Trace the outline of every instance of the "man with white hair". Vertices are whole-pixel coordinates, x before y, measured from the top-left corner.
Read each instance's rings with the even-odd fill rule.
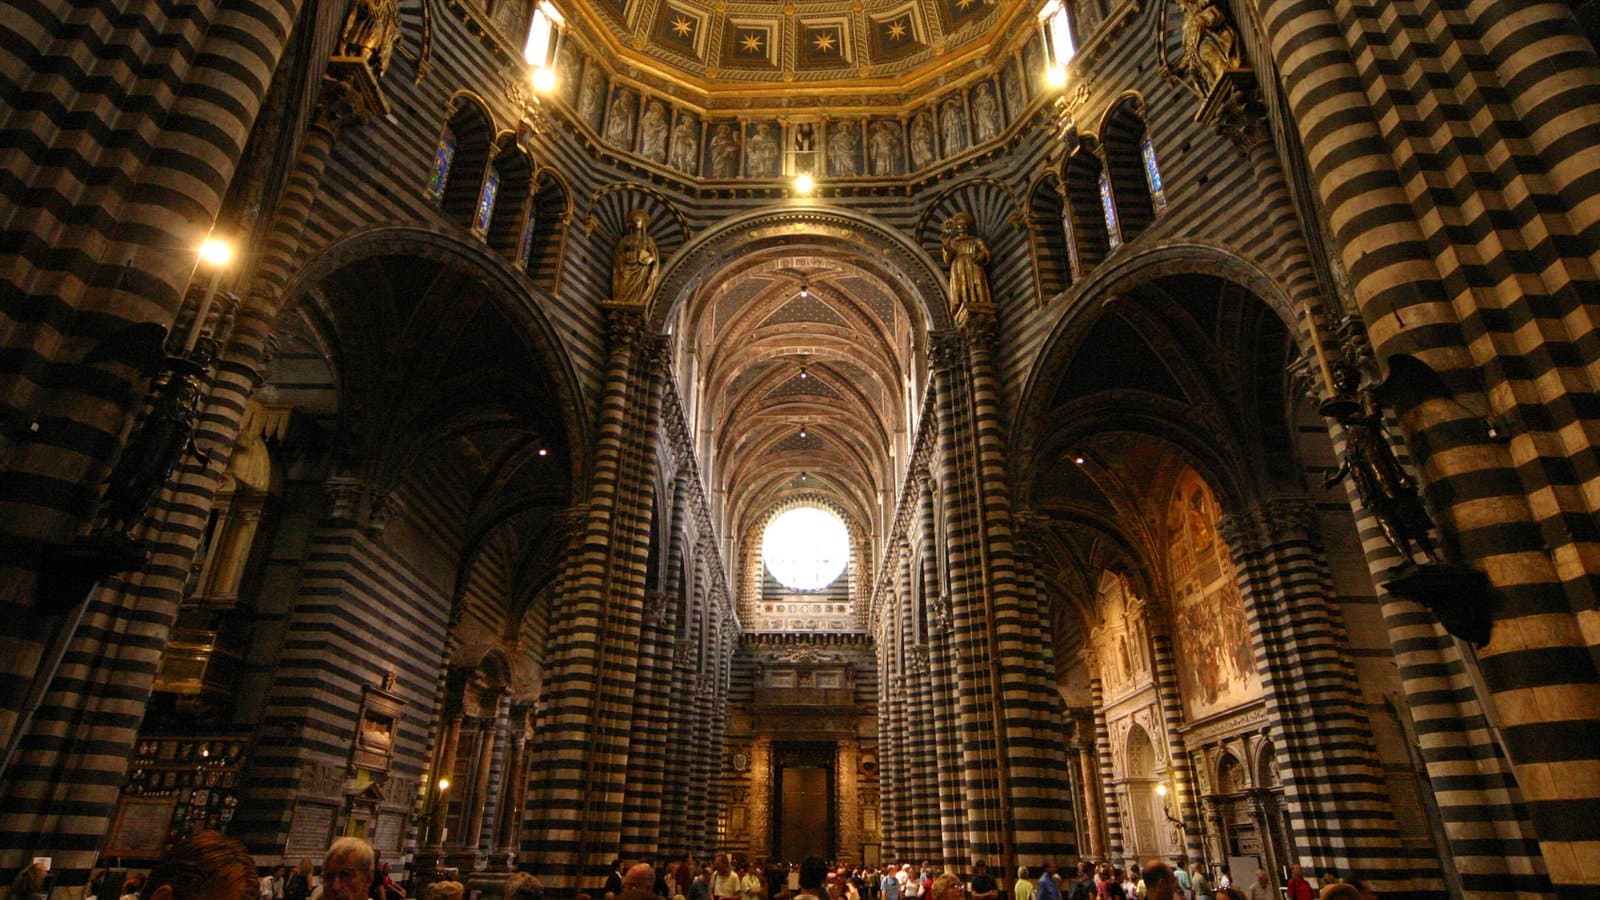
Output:
[[[322,900],[367,900],[375,864],[375,852],[367,841],[354,837],[344,837],[335,841],[329,848],[322,870],[323,883]]]

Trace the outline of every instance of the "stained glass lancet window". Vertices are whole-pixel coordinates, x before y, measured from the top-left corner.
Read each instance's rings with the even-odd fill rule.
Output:
[[[516,259],[516,264],[519,269],[526,270],[531,251],[532,242],[534,237],[537,219],[533,204],[529,203],[524,225],[519,244]]]
[[[435,156],[433,171],[427,187],[427,193],[434,202],[441,202],[444,195],[451,165],[456,151],[456,140],[453,130],[447,127],[442,132]]]
[[[1108,245],[1111,250],[1120,246],[1121,238],[1116,209],[1110,181],[1106,173],[1102,171],[1099,177],[1099,189],[1107,231]]]
[[[1153,145],[1151,139],[1147,136],[1142,140],[1141,149],[1144,165],[1153,205],[1157,214],[1164,212],[1166,208],[1162,178],[1159,170]]]
[[[500,182],[499,171],[491,166],[485,176],[480,193],[479,200],[472,224],[472,232],[480,238],[486,238],[492,218],[494,205]]]

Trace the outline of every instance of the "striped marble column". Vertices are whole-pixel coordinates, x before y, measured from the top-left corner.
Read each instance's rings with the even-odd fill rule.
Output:
[[[1279,723],[1280,740],[1274,742],[1284,776],[1287,813],[1304,853],[1300,861],[1315,871],[1329,868],[1374,882],[1378,890],[1429,890],[1439,885],[1437,864],[1402,848],[1351,661],[1347,653],[1343,626],[1331,602],[1332,590],[1324,552],[1315,536],[1315,510],[1307,501],[1285,500],[1267,503],[1246,513],[1223,516],[1217,532],[1228,543],[1245,608],[1270,720]]]
[[[1600,674],[1595,663],[1596,633],[1574,611],[1593,609],[1596,594],[1597,516],[1592,441],[1563,437],[1596,430],[1596,400],[1593,298],[1598,295],[1592,141],[1564,141],[1567,134],[1593,126],[1596,58],[1563,4],[1481,0],[1463,5],[1411,0],[1376,8],[1350,1],[1263,0],[1259,16],[1377,357],[1411,353],[1440,373],[1452,396],[1416,402],[1396,412],[1439,524],[1463,560],[1486,574],[1503,599],[1481,659],[1483,674],[1544,859],[1558,890],[1596,890],[1600,878],[1600,818],[1582,813],[1600,801]],[[1487,180],[1497,187],[1469,204],[1445,186]],[[1500,444],[1488,433],[1480,411],[1503,417],[1508,440]],[[1500,817],[1514,833],[1519,815],[1507,806]]]

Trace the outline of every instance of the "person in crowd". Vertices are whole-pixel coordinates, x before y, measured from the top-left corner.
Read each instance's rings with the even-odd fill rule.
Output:
[[[507,880],[503,888],[503,900],[542,900],[544,892],[543,883],[536,877],[527,873],[515,873]]]
[[[327,900],[366,900],[375,870],[375,851],[367,841],[355,837],[344,837],[338,839],[330,846],[322,867],[323,897]]]
[[[46,880],[49,874],[41,862],[32,862],[21,870],[13,879],[10,886],[10,897],[14,897],[20,900],[33,900],[46,894]]]
[[[687,896],[688,900],[711,900],[711,883],[712,871],[709,866],[702,866],[691,882]]]
[[[1192,891],[1196,900],[1214,900],[1215,896],[1211,883],[1201,863],[1192,863],[1190,870],[1190,876]]]
[[[881,900],[900,900],[899,882],[896,876],[897,872],[893,864],[884,866],[883,875],[879,883],[879,889]]]
[[[1141,868],[1141,882],[1146,900],[1181,900],[1178,891],[1179,883],[1172,868],[1161,860],[1151,860]]]
[[[144,875],[135,873],[128,875],[122,886],[120,900],[139,900],[146,879]]]
[[[1060,884],[1056,878],[1057,866],[1053,860],[1049,860],[1045,864],[1043,872],[1038,880],[1034,894],[1035,900],[1063,900]]]
[[[977,860],[974,865],[974,872],[971,883],[971,900],[999,900],[999,885],[989,872],[986,862],[982,860]]]
[[[305,858],[295,868],[285,881],[283,900],[307,900],[313,888],[314,865],[311,859]]]
[[[1286,885],[1287,900],[1313,900],[1314,894],[1312,887],[1304,877],[1302,866],[1295,863],[1291,868],[1291,875]]]
[[[904,864],[896,876],[900,884],[901,900],[922,900],[924,886],[918,874],[913,872],[909,864]]]
[[[464,887],[461,883],[453,881],[437,881],[429,884],[425,892],[425,900],[462,900],[464,893]]]
[[[714,873],[710,882],[712,900],[742,900],[741,877],[732,870],[727,853],[717,853],[714,858]]]
[[[1178,900],[1193,900],[1191,880],[1187,868],[1182,865],[1178,865],[1172,871],[1177,884]]]
[[[808,857],[802,863],[799,869],[797,898],[804,897],[813,900],[826,900],[828,895],[825,888],[828,872],[826,863],[818,857]]]
[[[1027,866],[1018,866],[1017,877],[1013,889],[1013,900],[1032,900],[1035,888]]]
[[[98,900],[103,890],[104,881],[106,874],[105,870],[101,868],[97,868],[92,870],[90,878],[85,889],[85,900]]]
[[[1219,876],[1217,886],[1218,893],[1230,893],[1233,887],[1233,883],[1229,866],[1223,865],[1219,867]]]
[[[1355,886],[1341,881],[1335,881],[1322,887],[1319,896],[1319,900],[1361,900],[1361,893]]]
[[[154,865],[139,894],[141,900],[248,900],[259,888],[254,860],[239,842],[227,838],[214,831],[202,831],[171,847]]]
[[[1276,893],[1271,886],[1269,873],[1264,868],[1257,872],[1256,883],[1250,889],[1248,900],[1276,900]]]
[[[622,876],[619,897],[623,900],[662,900],[656,892],[656,877],[653,867],[646,863],[641,862],[629,867]]]
[[[931,886],[932,896],[929,900],[964,900],[966,894],[964,886],[958,877],[953,874],[947,872],[935,878]]]
[[[767,900],[768,885],[763,873],[763,866],[759,860],[746,866],[740,866],[741,879],[740,884],[741,900]]]
[[[619,897],[622,892],[623,862],[622,858],[615,858],[602,890],[602,894],[608,894]]]

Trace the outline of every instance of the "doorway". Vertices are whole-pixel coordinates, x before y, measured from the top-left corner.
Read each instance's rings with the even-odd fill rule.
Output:
[[[776,743],[773,748],[773,845],[780,859],[798,862],[810,856],[831,860],[835,856],[836,824],[835,780],[837,746],[834,742]]]

